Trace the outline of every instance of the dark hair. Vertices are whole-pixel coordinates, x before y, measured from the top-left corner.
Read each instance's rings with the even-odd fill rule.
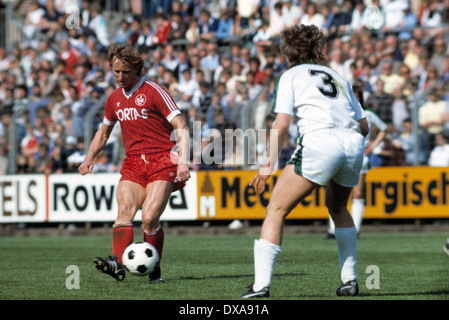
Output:
[[[143,60],[136,49],[130,45],[122,44],[117,45],[113,45],[110,49],[108,55],[107,60],[112,67],[112,62],[115,57],[122,61],[126,62],[132,65],[137,71],[137,76],[142,76],[142,69],[144,65],[144,61]]]
[[[299,26],[295,26],[288,28],[281,32],[281,43],[280,47],[281,51],[288,59],[291,66],[293,66],[308,62],[316,64],[323,64],[325,60],[324,46],[325,40],[323,33],[319,28],[313,25],[308,26],[304,25]]]

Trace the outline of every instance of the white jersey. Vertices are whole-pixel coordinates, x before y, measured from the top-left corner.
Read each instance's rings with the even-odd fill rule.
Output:
[[[280,75],[276,83],[274,94],[274,103],[272,112],[277,113],[286,113],[298,117],[298,128],[301,135],[311,131],[327,128],[341,128],[354,130],[360,133],[361,132],[358,120],[362,119],[366,117],[365,113],[355,95],[349,82],[333,70],[325,66],[310,64],[302,64],[291,68]]]

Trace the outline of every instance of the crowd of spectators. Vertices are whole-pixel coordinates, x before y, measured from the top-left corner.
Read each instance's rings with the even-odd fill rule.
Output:
[[[85,114],[104,96],[116,89],[110,67],[106,60],[108,48],[113,43],[126,43],[136,47],[145,60],[144,75],[164,86],[173,96],[192,128],[191,132],[210,138],[228,128],[236,129],[248,124],[255,129],[268,129],[273,119],[270,113],[276,79],[289,65],[279,50],[279,33],[286,27],[301,24],[314,24],[321,28],[327,40],[328,65],[354,84],[364,85],[364,107],[373,109],[388,125],[387,136],[371,155],[374,166],[417,165],[449,166],[449,52],[448,43],[449,1],[421,0],[278,0],[225,0],[143,1],[31,0],[23,18],[23,42],[0,49],[0,174],[6,174],[8,154],[14,147],[17,151],[17,173],[51,173],[74,172],[83,160],[85,149]],[[118,127],[105,151],[97,160],[96,170],[103,172],[118,172],[123,155],[120,146],[120,133]],[[282,150],[280,162],[281,167],[294,149],[297,133],[293,120],[289,139]],[[223,157],[236,156],[233,166],[200,163],[192,169],[230,169],[242,166],[241,154],[227,154]],[[16,120],[18,145],[10,145],[9,134],[13,114],[21,114]],[[251,102],[253,106],[249,120],[241,116],[241,112]],[[102,119],[101,111],[91,124],[95,131]],[[192,158],[202,152],[203,142],[197,150],[192,150]],[[75,5],[79,12],[65,11],[69,5]],[[200,123],[200,133],[193,130],[194,123]],[[420,141],[418,153],[415,149],[416,141]]]

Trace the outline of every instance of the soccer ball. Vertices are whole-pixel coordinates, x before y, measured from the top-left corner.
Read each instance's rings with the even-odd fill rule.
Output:
[[[149,275],[153,270],[159,259],[158,253],[155,247],[150,244],[146,242],[138,242],[130,245],[126,248],[123,254],[122,258],[123,266],[130,274],[138,276],[142,276]]]

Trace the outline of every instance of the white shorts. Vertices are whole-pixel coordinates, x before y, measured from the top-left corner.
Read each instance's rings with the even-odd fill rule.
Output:
[[[364,155],[364,137],[355,131],[347,129],[322,129],[301,135],[298,139],[298,145],[296,149],[288,163],[295,165],[295,172],[307,179],[320,185],[325,186],[331,180],[342,186],[349,187],[356,186],[358,183]]]
[[[363,160],[362,168],[361,170],[361,174],[365,174],[369,171],[371,167],[369,159],[370,158],[366,155],[364,155]]]

